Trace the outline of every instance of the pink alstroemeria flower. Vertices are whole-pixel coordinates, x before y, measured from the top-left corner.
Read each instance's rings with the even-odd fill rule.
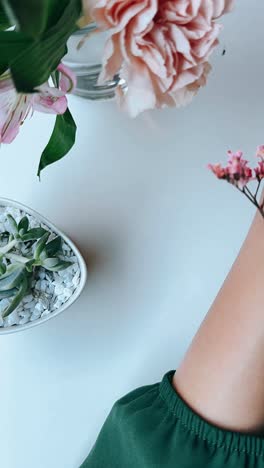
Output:
[[[57,69],[60,73],[59,88],[51,86],[48,82],[36,88],[36,93],[28,94],[18,93],[14,86],[10,73],[8,71],[0,77],[0,143],[11,143],[17,135],[21,125],[31,111],[35,111],[47,113],[62,114],[67,110],[67,101],[66,94],[72,91],[76,84],[76,80],[74,75],[69,68],[62,64],[60,64]]]

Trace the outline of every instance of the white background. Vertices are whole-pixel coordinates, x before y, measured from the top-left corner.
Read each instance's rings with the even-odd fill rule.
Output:
[[[29,331],[0,338],[1,403],[0,432],[0,468],[77,468],[88,453],[105,418],[115,400],[136,386],[160,380],[166,371],[176,367],[219,288],[237,253],[253,215],[252,207],[231,187],[215,180],[205,167],[209,161],[225,161],[225,150],[244,149],[247,156],[253,156],[257,144],[264,143],[264,31],[263,27],[264,5],[256,0],[240,0],[234,13],[226,17],[220,45],[213,57],[214,68],[207,85],[188,108],[153,112],[132,121],[117,110],[114,103],[89,102],[76,97],[70,97],[70,106],[78,125],[77,143],[70,155],[44,172],[40,184],[36,176],[39,155],[49,136],[53,123],[53,117],[35,114],[31,121],[25,123],[18,138],[11,146],[1,146],[0,194],[27,204],[44,215],[67,233],[77,244],[88,262],[89,276],[86,289],[77,303],[59,317]]]

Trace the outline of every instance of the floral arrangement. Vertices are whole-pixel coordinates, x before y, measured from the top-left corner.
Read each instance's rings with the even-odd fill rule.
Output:
[[[49,141],[41,156],[37,175],[47,166],[65,156],[75,143],[76,125],[68,107],[66,95],[74,89],[75,79],[71,70],[61,63],[67,51],[67,42],[72,33],[87,22],[96,21],[99,30],[110,30],[110,36],[106,43],[102,61],[103,65],[100,81],[104,82],[119,73],[126,83],[126,87],[118,87],[116,93],[120,107],[125,110],[132,116],[137,116],[141,111],[168,106],[181,106],[189,103],[200,87],[205,85],[211,67],[208,61],[211,54],[218,43],[218,37],[221,27],[217,20],[232,9],[235,0],[139,0],[135,2],[130,0],[40,0],[36,2],[29,0],[0,0],[0,143],[11,143],[18,133],[21,125],[29,114],[35,111],[56,114],[55,126]]]
[[[256,157],[259,158],[258,165],[252,169],[249,165],[249,162],[243,158],[243,154],[240,150],[234,153],[232,151],[228,151],[228,161],[227,166],[224,167],[220,164],[209,164],[208,167],[218,179],[225,180],[241,192],[258,210],[264,219],[264,200],[259,201],[258,196],[261,183],[264,178],[264,145],[262,145],[257,148]],[[255,186],[253,192],[249,184],[252,182]]]

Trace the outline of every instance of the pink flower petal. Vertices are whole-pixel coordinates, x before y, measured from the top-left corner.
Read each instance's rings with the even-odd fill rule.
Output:
[[[30,95],[29,96],[21,94],[16,97],[13,103],[13,107],[10,107],[9,112],[6,118],[4,125],[1,125],[1,142],[6,143],[11,143],[17,135],[19,131],[20,127],[27,115],[31,107],[31,101],[32,99]]]
[[[60,79],[59,86],[61,90],[65,93],[70,93],[76,86],[76,77],[74,73],[73,73],[71,69],[62,63],[57,67],[57,70],[61,73]]]
[[[52,96],[43,96],[40,94],[34,96],[34,101],[33,106],[34,110],[45,113],[59,114],[63,114],[67,109],[67,98],[64,96],[59,97],[55,98]]]
[[[125,110],[131,117],[136,117],[138,114],[147,109],[153,109],[156,104],[156,98],[154,90],[152,86],[151,79],[148,69],[140,60],[136,60],[129,67],[125,66],[122,70],[122,75],[127,82],[129,82],[129,87],[125,92],[119,88],[117,95],[117,98],[121,109]]]

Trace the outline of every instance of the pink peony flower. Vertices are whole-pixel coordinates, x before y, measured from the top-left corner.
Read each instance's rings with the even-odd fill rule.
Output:
[[[52,87],[47,83],[39,86],[34,94],[25,94],[17,93],[12,81],[10,74],[6,73],[0,77],[0,143],[11,143],[17,135],[22,124],[30,112],[35,110],[41,112],[59,114],[63,114],[67,108],[67,99],[65,95],[72,90],[75,85],[75,77],[71,71],[64,65],[60,64],[57,69],[60,73],[60,79],[59,88]]]
[[[111,29],[112,34],[106,44],[103,60],[103,69],[100,79],[101,83],[111,78],[118,72],[127,84],[127,90],[118,89],[117,95],[121,108],[125,109],[132,117],[147,109],[158,108],[175,105],[180,106],[189,103],[201,86],[205,86],[210,67],[208,60],[210,55],[218,42],[217,38],[222,27],[215,20],[232,9],[235,0],[139,0],[135,2],[131,0],[92,0],[91,14],[101,29]],[[83,0],[84,6],[90,5],[90,0]]]

